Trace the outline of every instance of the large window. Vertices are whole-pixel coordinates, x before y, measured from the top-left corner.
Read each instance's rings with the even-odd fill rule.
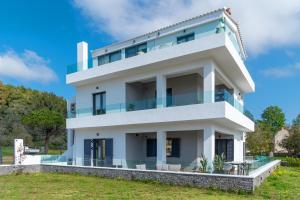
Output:
[[[106,112],[106,92],[101,92],[99,93],[93,94],[93,115],[98,115],[107,113]]]
[[[177,37],[177,44],[178,44],[190,41],[195,39],[195,34],[193,33],[189,34],[183,36]]]
[[[167,107],[169,107],[173,105],[173,101],[172,88],[167,88],[166,92],[167,94],[167,100],[166,98],[167,102],[166,103]]]
[[[156,157],[157,155],[157,140],[155,139],[147,139],[147,145],[146,143],[147,147],[147,153],[146,151],[147,157]]]
[[[103,55],[98,57],[98,65],[102,65],[108,63],[116,61],[121,60],[121,50],[118,50],[120,51],[116,51],[108,54]]]
[[[168,138],[166,142],[166,153],[167,157],[180,157],[180,139],[178,138]]]
[[[127,58],[135,56],[139,54],[142,54],[147,52],[147,43],[144,43],[130,47],[126,48],[125,51],[125,57]]]
[[[232,139],[216,139],[215,142],[215,154],[218,155],[222,155],[222,153],[225,157],[225,160],[228,161],[233,161],[234,159],[234,140]]]

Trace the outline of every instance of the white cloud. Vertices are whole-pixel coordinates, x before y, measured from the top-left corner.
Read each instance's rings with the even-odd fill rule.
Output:
[[[11,78],[16,80],[27,81],[32,81],[44,83],[48,83],[57,80],[57,76],[53,70],[48,66],[49,62],[43,58],[39,56],[36,52],[28,50],[24,50],[23,54],[17,54],[14,50],[9,50],[1,54],[0,55],[0,77]]]
[[[212,0],[162,0],[158,1],[148,0],[141,1],[137,0],[74,0],[75,6],[79,8],[86,16],[90,18],[96,30],[110,34],[116,39],[119,40],[142,34],[187,18],[191,17],[225,6],[231,8],[234,18],[239,22],[243,36],[244,36],[247,49],[250,53],[255,54],[262,53],[273,47],[279,47],[289,45],[300,44],[300,25],[299,21],[300,13],[300,4],[299,0],[290,0],[286,1],[280,0]]]
[[[275,78],[285,78],[294,76],[300,73],[300,63],[296,63],[296,64],[283,67],[279,67],[269,68],[261,71],[261,73],[265,76]]]

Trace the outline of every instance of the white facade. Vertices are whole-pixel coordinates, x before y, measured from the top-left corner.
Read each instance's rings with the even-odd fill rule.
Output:
[[[211,165],[216,153],[224,152],[227,160],[238,161],[244,161],[244,132],[254,131],[254,123],[243,114],[243,94],[255,91],[255,85],[244,64],[245,54],[237,25],[223,8],[210,13],[193,18],[130,40],[92,51],[92,66],[88,66],[87,55],[87,44],[82,42],[77,45],[78,51],[78,67],[70,70],[66,78],[67,83],[76,88],[76,97],[67,105],[71,117],[67,119],[68,137],[68,154],[76,164],[93,165],[113,165],[123,167],[133,167],[137,164],[145,164],[151,166],[168,163],[179,164],[185,167],[199,164],[199,159],[202,154],[206,157]]]

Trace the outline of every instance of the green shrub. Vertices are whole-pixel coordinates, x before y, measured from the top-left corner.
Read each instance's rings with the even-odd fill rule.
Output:
[[[300,158],[288,157],[284,158],[282,160],[287,162],[288,164],[288,166],[293,167],[300,167]]]

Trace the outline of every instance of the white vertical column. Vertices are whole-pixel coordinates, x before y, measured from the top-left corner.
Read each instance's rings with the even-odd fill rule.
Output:
[[[24,155],[24,150],[23,139],[14,139],[14,164],[17,165],[21,165],[23,161]]]
[[[157,134],[157,164],[166,164],[166,137],[167,133],[163,131],[158,131]]]
[[[163,75],[157,75],[156,80],[156,87],[157,103],[157,108],[158,108],[166,107],[166,77]]]
[[[204,99],[204,103],[214,103],[215,101],[215,69],[213,63],[209,63],[211,64],[204,66],[203,71],[203,79],[204,85],[203,83]]]
[[[117,136],[113,138],[113,153],[114,151],[113,158],[113,165],[120,166],[120,164],[123,168],[127,168],[126,155],[126,133],[119,133],[121,134],[117,134]]]
[[[86,42],[82,41],[82,42],[77,43],[77,69],[78,71],[87,70],[88,68],[88,44]]]
[[[73,140],[72,142],[74,136],[73,135],[73,130],[71,129],[67,129],[67,159],[71,159],[73,155],[73,147],[72,149],[73,143],[72,145]]]
[[[196,164],[197,166],[201,166],[200,161],[201,154],[203,154],[203,133],[202,135],[200,131],[197,131],[196,135],[197,145],[197,155]]]
[[[233,106],[241,112],[244,112],[244,103],[242,99],[241,100],[241,95],[239,90],[235,88],[234,89],[233,97],[234,103],[233,101],[234,105]]]
[[[215,131],[214,127],[208,127],[204,128],[203,148],[203,152],[204,156],[208,159],[208,165],[212,166],[213,161],[215,156]]]
[[[238,162],[242,162],[244,160],[243,141],[243,132],[235,132],[234,135],[234,161]]]

